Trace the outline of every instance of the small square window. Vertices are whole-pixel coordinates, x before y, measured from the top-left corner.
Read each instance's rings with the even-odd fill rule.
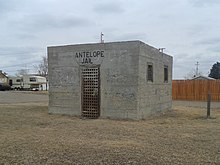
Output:
[[[164,82],[167,83],[168,83],[168,66],[164,66]]]
[[[30,77],[30,82],[36,82],[36,78],[34,77]]]
[[[153,82],[153,64],[152,63],[148,63],[147,66],[147,81],[149,82]]]

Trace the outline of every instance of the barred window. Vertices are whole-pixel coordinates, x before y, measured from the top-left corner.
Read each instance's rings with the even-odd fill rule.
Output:
[[[147,66],[147,81],[149,82],[153,82],[153,64],[152,63],[148,63]]]
[[[164,66],[164,82],[167,83],[168,83],[168,66]]]

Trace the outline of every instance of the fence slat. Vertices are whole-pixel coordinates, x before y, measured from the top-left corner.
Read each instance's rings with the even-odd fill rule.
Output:
[[[212,101],[220,101],[220,80],[173,80],[172,83],[172,96],[173,100],[184,100],[201,101],[205,101],[207,100],[207,96],[209,91],[212,96]]]

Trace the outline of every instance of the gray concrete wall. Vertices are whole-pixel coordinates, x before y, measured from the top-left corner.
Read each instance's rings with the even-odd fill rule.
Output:
[[[49,47],[48,50],[48,62],[49,66],[48,70],[49,80],[49,113],[60,114],[76,115],[80,115],[81,114],[80,105],[81,107],[80,98],[81,98],[80,89],[79,68],[77,63],[72,53],[74,47],[70,46],[61,46],[59,47]]]
[[[100,66],[100,79],[101,99],[100,101],[101,117],[106,118],[131,119],[139,119],[143,118],[152,112],[159,110],[170,108],[171,106],[172,58],[160,53],[153,48],[139,41],[130,41],[126,42],[103,43],[91,44],[85,44],[51,47],[48,48],[49,76],[49,113],[54,113],[81,116],[81,68],[95,66]],[[154,82],[150,83],[146,82],[146,68],[147,62],[152,62],[154,65]],[[92,57],[92,55],[88,53],[88,56],[91,56],[91,61],[87,63],[81,57],[79,52],[98,52],[102,52],[96,57]],[[167,65],[169,69],[169,82],[165,84],[163,81],[163,65]]]
[[[139,70],[138,87],[138,101],[139,99],[138,106],[138,114],[139,118],[144,118],[150,114],[168,109],[171,109],[172,105],[172,57],[163,53],[159,52],[159,50],[148,45],[144,43],[141,43],[140,46]],[[147,81],[147,66],[150,62],[153,66],[153,82],[151,82]],[[164,82],[164,66],[168,66],[168,82]]]
[[[137,118],[137,92],[138,84],[137,77],[138,79],[139,46],[139,42],[122,42],[98,44],[89,44],[75,45],[52,47],[48,47],[49,75],[49,113],[53,113],[75,115],[81,115],[81,67],[90,67],[94,65],[100,65],[101,105],[101,117],[120,118]],[[92,52],[100,50],[104,52],[103,57],[92,59],[93,64],[83,64],[81,59],[77,58],[75,53],[87,51]]]
[[[137,119],[137,107],[138,83],[137,79],[138,79],[139,46],[139,42],[134,42],[121,42],[105,44],[105,48],[106,56],[103,61],[101,65],[101,117],[119,118],[122,119],[130,118]]]

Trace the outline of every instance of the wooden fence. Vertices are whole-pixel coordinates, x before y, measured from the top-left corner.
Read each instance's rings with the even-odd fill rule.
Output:
[[[220,101],[220,80],[173,80],[172,83],[172,96],[173,100],[184,100],[203,101],[207,101],[207,96],[210,91],[212,101]]]

